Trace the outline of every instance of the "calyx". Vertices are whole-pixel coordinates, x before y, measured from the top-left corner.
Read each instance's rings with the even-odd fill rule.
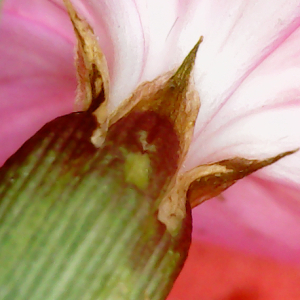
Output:
[[[172,124],[180,142],[178,168],[161,198],[160,204],[158,208],[158,219],[165,224],[169,232],[175,234],[186,213],[186,201],[190,201],[192,208],[207,200],[219,195],[238,180],[258,170],[275,162],[285,156],[292,154],[298,150],[286,152],[264,160],[251,160],[238,157],[198,166],[182,174],[181,169],[192,140],[196,120],[200,106],[200,101],[198,93],[194,86],[193,77],[193,69],[198,48],[203,39],[202,36],[186,57],[178,69],[162,75],[150,82],[141,83],[128,99],[124,100],[114,112],[107,113],[107,103],[109,99],[109,74],[105,58],[92,28],[86,21],[79,17],[69,0],[64,0],[72,22],[77,39],[77,51],[76,60],[78,84],[77,97],[77,103],[81,104],[84,110],[92,110],[98,121],[99,127],[94,132],[91,138],[92,143],[97,147],[102,147],[108,128],[125,116],[133,112],[153,111],[162,116],[168,118]]]

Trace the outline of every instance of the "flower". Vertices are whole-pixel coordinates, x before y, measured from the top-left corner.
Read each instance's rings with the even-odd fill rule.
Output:
[[[131,1],[95,1],[72,0],[72,2],[94,29],[108,64],[111,82],[109,108],[111,112],[141,84],[177,67],[202,34],[204,39],[197,56],[194,79],[202,102],[193,141],[185,165],[186,170],[198,165],[235,157],[262,160],[299,147],[300,143],[299,125],[300,99],[299,83],[300,61],[299,43],[300,37],[300,7],[298,1],[251,1],[234,0],[221,3],[213,0]],[[73,65],[75,39],[72,27],[62,2],[52,0],[5,0],[3,7],[0,33],[1,107],[0,142],[6,146],[0,148],[1,163],[47,121],[73,110],[76,86],[75,69]],[[300,155],[298,151],[238,182],[219,197],[206,202],[194,210],[194,239],[217,243],[243,250],[270,256],[279,260],[300,263],[300,198],[299,194],[300,176]]]

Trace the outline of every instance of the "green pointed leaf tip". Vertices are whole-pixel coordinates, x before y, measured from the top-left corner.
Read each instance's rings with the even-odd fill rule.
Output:
[[[157,207],[171,178],[177,169],[179,141],[170,122],[154,112],[132,112],[110,127],[105,144],[97,150],[89,140],[97,125],[94,117],[88,112],[75,113],[61,117],[47,124],[33,137],[22,146],[20,150],[7,161],[0,171],[0,237],[1,241],[0,256],[0,300],[29,300],[126,299],[165,299],[181,269],[186,258],[190,243],[191,227],[191,217],[189,207],[187,209],[187,216],[176,236],[171,236],[166,230],[165,225],[157,221]]]

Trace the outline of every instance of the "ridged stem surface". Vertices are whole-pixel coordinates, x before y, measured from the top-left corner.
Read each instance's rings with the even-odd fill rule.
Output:
[[[159,201],[169,180],[176,170],[178,140],[171,125],[154,113],[147,112],[124,118],[112,126],[102,150],[97,149],[90,143],[90,137],[97,124],[90,113],[75,113],[57,119],[46,125],[13,156],[7,161],[0,171],[0,300],[85,300],[106,299],[117,300],[152,299],[156,300],[165,299],[182,267],[186,257],[190,242],[191,226],[190,211],[187,207],[187,216],[178,232],[175,236],[168,233],[165,226],[157,220],[157,212]]]

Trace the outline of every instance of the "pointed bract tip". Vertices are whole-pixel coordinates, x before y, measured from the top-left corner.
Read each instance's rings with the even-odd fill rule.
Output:
[[[191,72],[195,63],[195,61],[198,49],[203,40],[203,36],[201,36],[198,41],[193,48],[186,57],[181,65],[171,79],[176,85],[184,87],[188,83]]]
[[[193,49],[191,50],[189,56],[191,53],[195,53],[196,54],[200,45],[203,41],[203,36],[201,36],[198,41],[195,45]]]

